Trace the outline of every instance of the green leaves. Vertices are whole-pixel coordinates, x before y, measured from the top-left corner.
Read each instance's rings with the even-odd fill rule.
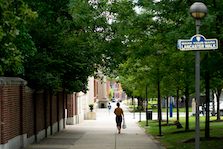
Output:
[[[157,72],[158,66],[165,85],[168,80],[173,82],[174,86],[183,88],[185,84],[193,86],[194,64],[194,56],[193,52],[188,52],[182,53],[176,49],[176,45],[177,39],[188,39],[195,34],[195,22],[188,12],[191,2],[187,0],[179,1],[175,1],[163,0],[159,2],[141,0],[137,3],[130,0],[116,1],[94,1],[69,0],[57,1],[53,0],[49,1],[35,0],[31,1],[27,0],[20,0],[12,1],[4,0],[1,3],[0,38],[0,59],[1,63],[0,68],[0,74],[8,76],[17,75],[21,75],[28,80],[30,86],[37,89],[43,89],[56,90],[60,88],[65,88],[71,91],[87,91],[87,77],[94,76],[94,72],[98,69],[102,70],[104,74],[110,75],[112,73],[116,75],[124,75],[122,79],[130,83],[138,82],[137,88],[141,87],[140,83],[145,84],[144,77],[151,84],[150,88],[156,88]],[[222,4],[219,0],[214,4],[207,0],[208,9],[210,9],[209,14],[205,19],[201,21],[201,26],[200,32],[207,38],[212,38],[216,36],[219,38],[221,47],[222,30],[221,26],[222,18],[222,10],[215,10]],[[145,9],[138,15],[133,8],[138,5]],[[211,55],[217,62],[221,60],[221,56],[217,55]],[[143,70],[145,68],[150,68],[150,71],[146,76]],[[155,56],[157,51],[161,51],[162,56]],[[218,70],[212,72],[221,72],[220,66]],[[212,69],[216,68],[208,64]],[[193,92],[192,86],[190,91]],[[118,67],[121,62],[123,64]]]
[[[0,54],[1,52],[0,59],[1,63],[0,70],[1,75],[11,76],[15,75],[20,74],[22,73],[20,69],[22,66],[22,60],[24,57],[20,50],[22,51],[24,49],[20,49],[16,42],[17,39],[20,34],[22,28],[26,26],[30,20],[36,17],[36,13],[27,8],[27,6],[22,0],[14,1],[4,0],[0,2],[1,6],[0,23]]]
[[[69,1],[43,1],[36,0],[27,2],[32,9],[38,12],[38,16],[29,27],[29,32],[37,50],[34,55],[28,56],[24,64],[25,72],[25,77],[28,81],[30,86],[36,89],[47,89],[52,91],[61,88],[65,88],[70,92],[77,92],[82,91],[86,92],[87,90],[88,77],[94,75],[98,68],[103,68],[105,72],[113,70],[106,68],[111,67],[118,64],[112,64],[116,59],[111,61],[107,59],[111,55],[115,55],[113,50],[109,52],[105,47],[109,47],[109,43],[106,39],[109,27],[106,21],[106,13],[103,12],[107,9],[107,4],[103,1],[95,3],[90,3],[86,1],[73,0]]]
[[[149,77],[147,81],[151,88],[156,88],[155,84],[157,80],[157,70],[159,67],[161,79],[161,91],[167,92],[169,90],[172,95],[172,90],[180,89],[184,92],[189,91],[189,95],[193,93],[195,88],[194,66],[195,62],[195,58],[194,51],[182,52],[176,49],[178,39],[190,39],[196,32],[195,20],[189,15],[189,9],[193,2],[187,0],[179,1],[181,0],[171,1],[169,0],[153,1],[140,0],[135,4],[140,6],[144,10],[139,14],[129,13],[133,9],[126,10],[121,8],[130,8],[125,1],[121,4],[125,6],[117,6],[112,9],[114,11],[116,20],[111,26],[114,29],[117,36],[113,36],[117,39],[124,41],[128,48],[124,49],[129,58],[120,66],[118,73],[120,80],[124,83],[129,83],[126,87],[132,85],[134,81],[137,82],[137,86],[138,93],[142,90],[139,86],[144,86],[143,77]],[[207,0],[203,2],[208,6],[208,14],[201,22],[200,33],[204,35],[207,39],[212,38],[218,38],[220,47],[218,51],[205,52],[201,52],[201,76],[204,76],[205,72],[209,71],[213,81],[218,80],[214,77],[222,77],[221,69],[222,55],[221,57],[222,49],[222,15],[222,11],[220,8],[223,2]],[[139,69],[149,68],[150,72],[147,76]],[[162,55],[161,57],[155,56],[156,51],[161,51]],[[203,55],[207,54],[208,52],[209,58],[205,59]],[[131,78],[135,78],[133,82],[126,81]],[[131,61],[136,62],[130,65],[129,65]],[[120,35],[124,38],[120,39],[118,35]],[[165,96],[168,93],[164,93]],[[170,88],[167,89],[168,85]]]

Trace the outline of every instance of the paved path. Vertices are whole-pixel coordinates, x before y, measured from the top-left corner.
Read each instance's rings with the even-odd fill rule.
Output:
[[[137,123],[138,119],[133,119],[132,113],[128,112],[127,108],[121,104],[121,108],[123,108],[127,127],[126,129],[122,129],[120,134],[118,134],[115,121],[115,116],[113,112],[115,107],[116,107],[114,103],[112,103],[112,111],[109,116],[108,109],[96,109],[97,116],[97,120],[85,120],[81,123],[76,125],[69,125],[63,130],[53,135],[43,139],[39,142],[27,146],[25,149],[165,149],[159,142],[152,137],[150,137],[141,129]]]

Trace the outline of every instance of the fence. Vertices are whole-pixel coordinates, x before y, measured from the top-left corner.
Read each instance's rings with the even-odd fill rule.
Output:
[[[21,78],[7,77],[0,77],[0,98],[1,102],[0,107],[1,108],[0,113],[1,117],[0,118],[1,123],[0,124],[1,131],[0,136],[1,146],[0,144],[0,149],[18,149],[21,147],[25,147],[29,144],[39,140],[65,128],[66,122],[65,115],[67,107],[69,107],[67,115],[69,119],[70,118],[74,117],[77,113],[75,108],[76,96],[72,94],[71,95],[67,95],[64,90],[58,91],[52,94],[47,91],[43,91],[35,92],[26,86],[27,82]]]

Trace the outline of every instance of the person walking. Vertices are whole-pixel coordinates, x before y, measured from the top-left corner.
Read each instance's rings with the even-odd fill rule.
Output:
[[[203,116],[205,116],[206,108],[203,102],[202,105]]]
[[[117,103],[117,107],[114,111],[114,112],[116,116],[116,121],[117,127],[119,131],[120,134],[121,131],[121,127],[122,119],[122,115],[124,119],[124,114],[122,108],[120,108],[120,103]]]
[[[111,106],[109,102],[108,108],[109,116],[111,111]]]

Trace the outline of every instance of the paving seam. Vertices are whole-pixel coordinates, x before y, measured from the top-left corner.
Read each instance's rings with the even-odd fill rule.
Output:
[[[83,139],[83,137],[93,126],[90,128],[79,138],[72,144],[66,149],[69,149],[70,147],[74,147],[76,142],[80,140],[82,137]],[[76,125],[78,125],[77,123]],[[79,122],[79,124],[80,124],[80,123]]]
[[[137,121],[136,123],[141,129],[153,142],[161,149],[166,149],[162,144],[149,133],[147,132],[145,128],[141,126]],[[155,140],[156,140],[156,141],[155,142]]]
[[[116,145],[118,144],[116,144],[117,138],[117,133],[115,133],[115,148],[113,149],[116,149]]]

